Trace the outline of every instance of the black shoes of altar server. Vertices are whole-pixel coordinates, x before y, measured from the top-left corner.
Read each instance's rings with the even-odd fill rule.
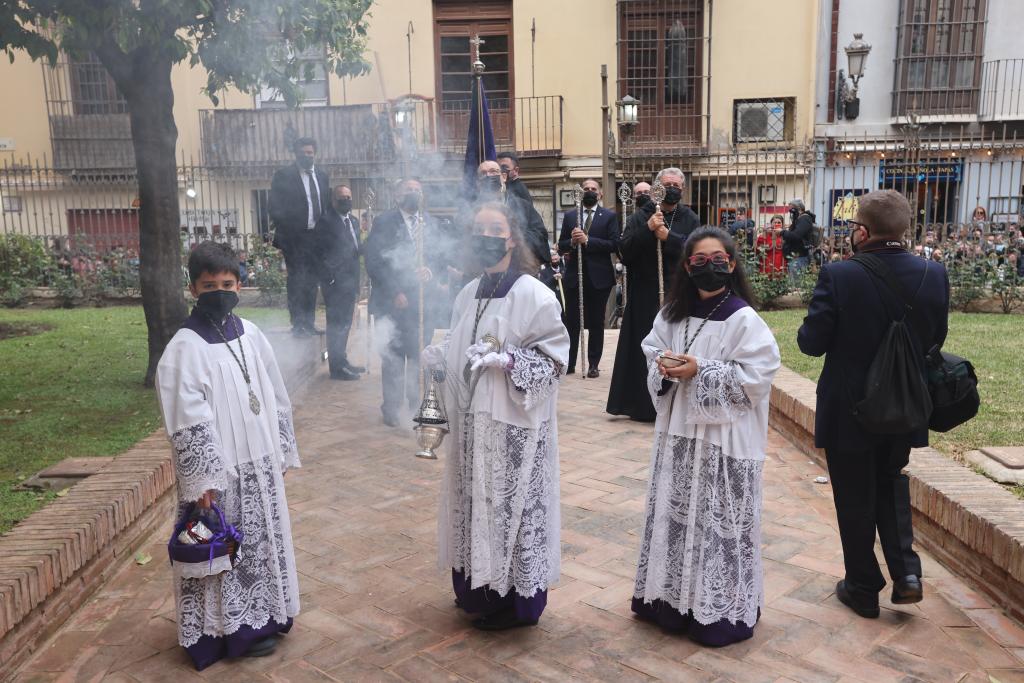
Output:
[[[509,608],[492,614],[481,617],[472,621],[472,626],[478,630],[489,631],[499,631],[528,626],[533,626],[539,623],[535,620],[522,620],[517,616],[514,608]]]
[[[864,592],[847,585],[845,580],[840,580],[836,586],[836,595],[839,600],[861,617],[868,618],[879,618],[880,612],[877,593]],[[909,575],[894,581],[891,599],[892,603],[902,605],[920,602],[923,598],[923,588],[919,578],[914,575]]]
[[[279,640],[277,636],[272,635],[257,641],[253,642],[243,656],[248,657],[263,657],[271,655],[275,650]]]

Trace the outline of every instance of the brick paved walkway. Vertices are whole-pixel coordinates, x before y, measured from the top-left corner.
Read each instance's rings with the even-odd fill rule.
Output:
[[[379,419],[379,373],[352,384],[317,378],[297,410],[298,439],[305,467],[287,477],[302,595],[302,614],[273,657],[218,664],[197,675],[177,645],[163,531],[146,548],[155,560],[144,566],[128,565],[96,595],[23,670],[18,681],[349,681],[445,681],[596,680],[620,683],[651,680],[704,681],[1024,681],[1024,631],[925,555],[926,599],[917,606],[893,607],[885,599],[880,620],[861,620],[839,604],[832,591],[843,568],[829,487],[812,482],[822,472],[773,431],[765,472],[764,549],[768,606],[752,640],[722,650],[705,649],[632,618],[629,610],[652,433],[650,426],[609,418],[603,412],[611,366],[609,359],[599,380],[566,379],[560,403],[563,522],[563,579],[553,591],[539,627],[498,634],[477,633],[453,606],[448,575],[435,567],[435,512],[441,463],[414,459],[411,432],[383,429]],[[614,358],[615,333],[608,333],[607,358]]]

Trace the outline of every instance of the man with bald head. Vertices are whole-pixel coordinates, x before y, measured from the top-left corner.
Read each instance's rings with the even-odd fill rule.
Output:
[[[685,240],[700,225],[699,217],[682,201],[686,178],[680,169],[672,167],[661,170],[655,179],[665,190],[664,199],[657,205],[653,202],[638,207],[629,220],[619,243],[619,254],[627,270],[627,284],[628,298],[623,317],[606,411],[614,415],[625,415],[637,421],[653,422],[657,416],[647,388],[647,361],[640,344],[652,329],[655,317],[660,309],[657,245],[661,244],[664,287],[669,288],[674,271],[678,268]]]
[[[633,188],[633,198],[634,204],[637,210],[644,208],[649,205],[651,201],[650,197],[651,187],[649,183],[641,181],[635,184]]]

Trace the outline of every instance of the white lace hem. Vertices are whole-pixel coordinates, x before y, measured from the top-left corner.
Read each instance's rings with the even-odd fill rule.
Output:
[[[529,598],[558,580],[560,564],[557,457],[551,434],[552,422],[546,421],[537,429],[529,429],[493,420],[487,413],[464,414],[458,430],[458,448],[452,453],[444,484],[439,522],[439,567],[462,570],[470,578],[472,589],[486,585],[500,595],[506,595],[513,587],[519,595]]]
[[[751,409],[751,402],[741,387],[733,362],[707,359],[698,359],[698,371],[695,377],[691,379],[689,390],[691,411],[686,420],[691,424],[722,424],[729,423],[746,414]]]
[[[218,502],[227,520],[242,532],[243,538],[233,569],[216,575],[199,578],[175,576],[175,587],[179,642],[184,648],[196,644],[203,635],[219,637],[235,633],[242,627],[261,628],[272,620],[282,624],[299,613],[299,594],[289,518],[280,468],[273,458],[269,456],[239,465],[239,476],[219,495]]]
[[[175,454],[174,460],[179,501],[190,502],[198,500],[209,490],[223,491],[226,487],[228,479],[221,455],[221,446],[211,420],[176,430],[170,437]]]
[[[753,625],[764,606],[763,572],[760,545],[762,461],[726,457],[718,446],[698,440],[659,432],[656,439],[647,504],[647,508],[634,596],[646,602],[661,600],[682,613],[692,610],[695,620],[707,625],[724,619]]]
[[[286,469],[302,467],[299,457],[292,416],[290,410],[277,410],[278,417],[279,441],[283,455],[283,464]]]
[[[505,350],[513,358],[513,364],[509,376],[516,389],[525,393],[524,406],[526,410],[531,410],[548,398],[556,391],[561,371],[558,363],[534,349],[524,349],[510,346]]]

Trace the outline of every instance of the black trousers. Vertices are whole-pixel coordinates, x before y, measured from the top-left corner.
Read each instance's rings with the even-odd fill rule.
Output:
[[[864,592],[878,593],[886,584],[873,549],[877,532],[890,576],[895,579],[909,575],[921,576],[921,560],[912,547],[913,539],[912,519],[908,476],[901,471],[909,463],[909,449],[906,445],[885,445],[865,450],[826,449],[826,457],[833,490],[843,551],[847,583]]]
[[[587,344],[587,358],[589,366],[598,367],[603,353],[606,305],[612,288],[595,288],[588,284],[584,285],[585,326],[588,333]],[[565,289],[566,308],[563,312],[563,319],[570,336],[570,350],[568,367],[575,368],[577,359],[580,333],[578,289]],[[580,370],[584,372],[588,369],[584,367]]]
[[[331,373],[336,373],[348,366],[347,354],[347,344],[352,324],[355,306],[358,294],[358,283],[340,282],[336,280],[331,285],[331,279],[320,282],[326,309],[326,332],[329,368]]]
[[[420,377],[418,319],[418,315],[413,307],[402,310],[375,316],[375,336],[379,339],[385,338],[388,342],[382,346],[381,363],[382,391],[382,414],[389,416],[398,416],[404,399],[412,410],[418,409],[421,399],[419,384]],[[424,333],[424,345],[430,344],[433,334],[433,328],[425,328]]]
[[[318,262],[313,232],[309,230],[307,234],[289,237],[287,248],[282,249],[287,271],[286,291],[288,307],[292,328],[313,327],[319,279]]]

